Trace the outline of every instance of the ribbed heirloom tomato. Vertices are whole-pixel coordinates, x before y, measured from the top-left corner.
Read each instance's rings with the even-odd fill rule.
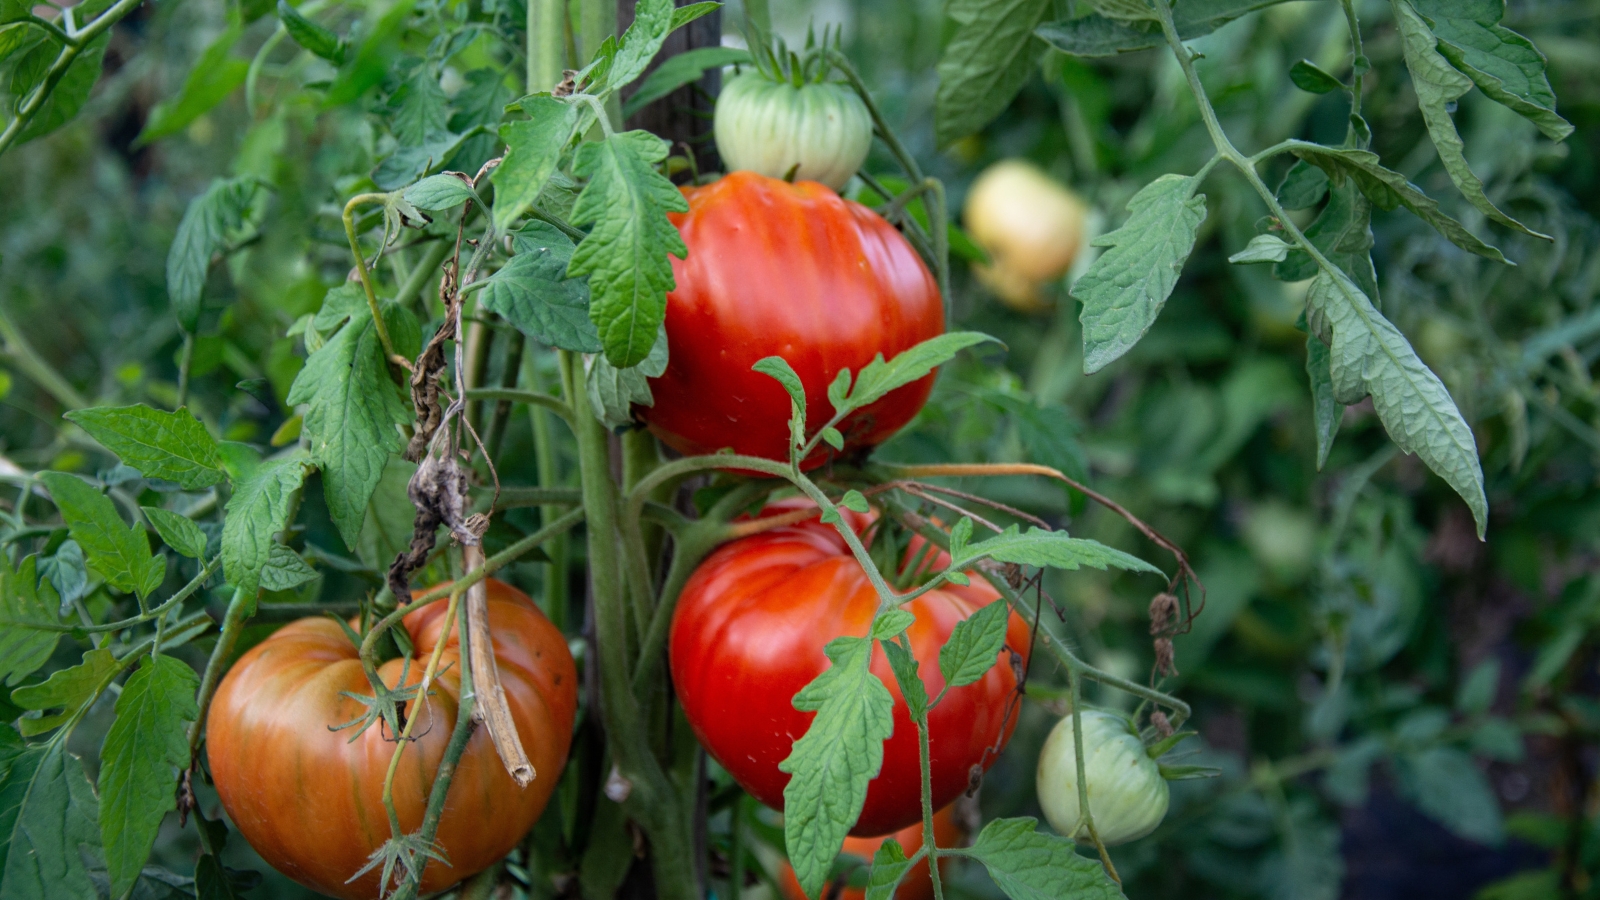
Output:
[[[665,322],[671,355],[664,374],[650,382],[655,404],[638,412],[665,443],[684,454],[703,454],[731,446],[738,453],[788,460],[789,400],[780,384],[751,367],[766,356],[782,356],[794,368],[806,390],[809,431],[820,428],[833,414],[826,390],[841,368],[858,372],[880,353],[887,359],[944,331],[943,307],[935,280],[905,238],[876,213],[815,182],[788,183],[749,172],[735,172],[708,186],[684,189],[690,212],[672,217],[688,249],[687,260],[672,259],[676,288],[668,296]],[[926,400],[934,380],[931,374],[852,414],[841,426],[846,450],[877,445],[911,420]],[[806,464],[819,466],[833,450],[824,446]]]
[[[822,648],[833,637],[865,635],[879,602],[874,589],[837,530],[814,519],[730,542],[713,553],[693,574],[677,603],[670,638],[671,671],[679,700],[702,745],[748,792],[767,805],[780,810],[789,776],[777,768],[816,715],[794,709],[791,698],[830,665]],[[990,749],[1008,739],[1016,717],[1007,715],[1007,702],[1017,680],[1003,656],[980,681],[951,691],[929,715],[933,805],[943,807],[968,787],[971,767],[994,762]],[[875,648],[871,669],[895,698],[893,734],[885,743],[881,772],[869,783],[865,804],[852,835],[868,836],[887,834],[920,819],[919,740],[886,658]],[[983,578],[973,575],[969,586],[952,585],[928,592],[903,607],[916,616],[908,634],[930,697],[943,687],[937,655],[957,623],[1000,596]],[[1012,613],[1006,641],[1012,653],[1027,654],[1028,633],[1024,620]],[[848,512],[858,532],[870,520]],[[945,566],[949,558],[941,553],[930,565]]]
[[[349,732],[329,729],[361,715],[365,707],[339,692],[371,695],[354,647],[336,621],[309,617],[287,625],[244,655],[233,667],[218,690],[208,718],[207,754],[216,787],[230,819],[261,856],[284,874],[316,890],[348,900],[375,900],[381,894],[377,869],[346,883],[391,835],[381,792],[396,743],[381,723],[370,726],[352,743]],[[556,786],[567,755],[577,700],[577,674],[564,637],[524,594],[501,582],[488,581],[488,608],[496,662],[517,732],[538,774],[526,788],[518,788],[506,772],[485,730],[474,732],[454,774],[436,838],[450,864],[428,863],[418,893],[428,895],[482,870],[511,850],[538,818]],[[407,683],[416,683],[442,632],[448,635],[439,674],[427,698],[406,705],[406,716],[421,716],[395,777],[393,795],[402,829],[411,833],[420,827],[431,785],[453,730],[459,694],[459,659],[455,623],[443,621],[447,603],[443,599],[408,613],[402,621],[416,648]],[[405,661],[394,658],[378,669],[386,684],[398,685]]]

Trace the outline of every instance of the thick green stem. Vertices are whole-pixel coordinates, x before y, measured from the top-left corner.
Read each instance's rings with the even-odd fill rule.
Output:
[[[223,671],[237,641],[242,628],[254,603],[255,597],[239,589],[235,589],[225,614],[219,636],[205,668],[197,697],[198,714],[190,729],[189,742],[191,757],[198,748],[203,733],[208,709],[219,685]]]
[[[650,718],[633,693],[629,675],[633,668],[627,648],[628,616],[620,548],[621,534],[617,516],[616,485],[611,476],[606,430],[592,411],[575,369],[578,363],[568,351],[559,352],[578,439],[581,484],[588,513],[589,565],[601,686],[601,712],[614,765],[629,785],[625,808],[648,835],[657,896],[665,900],[696,900],[700,894],[694,858],[692,824],[675,789],[653,753],[648,730]]]
[[[540,407],[552,411],[569,423],[572,419],[572,413],[569,407],[559,399],[539,392],[506,388],[471,388],[466,391],[466,399],[479,401],[488,400],[505,401]]]
[[[566,50],[566,31],[567,3],[563,0],[529,0],[527,10],[527,54],[526,89],[529,94],[549,90],[560,82],[567,67]]]

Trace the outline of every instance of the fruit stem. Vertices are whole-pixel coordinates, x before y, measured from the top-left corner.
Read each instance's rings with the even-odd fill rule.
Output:
[[[1072,708],[1071,712],[1078,798],[1080,809],[1079,813],[1081,825],[1071,837],[1077,840],[1080,831],[1086,830],[1101,859],[1103,866],[1113,881],[1120,885],[1121,880],[1095,827],[1088,794],[1081,716],[1082,708],[1080,666],[1069,662],[1067,666]]]
[[[380,340],[386,359],[393,358],[396,354],[378,303],[371,277],[358,241],[354,223],[354,212],[359,206],[374,202],[386,202],[388,195],[379,193],[364,193],[352,197],[343,208],[342,218],[345,230],[374,323],[375,330]]]

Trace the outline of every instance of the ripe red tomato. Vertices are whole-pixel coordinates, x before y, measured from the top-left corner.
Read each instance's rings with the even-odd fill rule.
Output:
[[[907,857],[912,856],[924,844],[921,821],[892,834],[874,838],[850,837],[845,840],[840,853],[855,856],[870,864],[879,847],[891,837],[900,844]],[[903,877],[894,894],[895,900],[932,900],[934,893],[927,863],[925,859]],[[958,846],[963,836],[961,827],[954,815],[954,803],[934,813],[934,828],[936,843],[942,848]],[[791,866],[786,860],[782,865],[779,882],[786,900],[810,900],[804,894]],[[864,900],[865,889],[857,887],[843,887],[836,894],[825,888],[821,896],[837,900]],[[940,860],[941,876],[948,872],[948,856]]]
[[[691,211],[672,217],[689,249],[687,260],[672,259],[676,289],[669,294],[665,321],[671,355],[664,374],[650,382],[655,405],[638,410],[659,438],[683,454],[703,454],[731,446],[738,453],[788,461],[790,401],[779,383],[751,367],[762,358],[779,355],[791,364],[806,389],[809,432],[819,428],[834,414],[826,390],[841,368],[857,373],[879,353],[888,359],[944,331],[943,308],[936,282],[908,241],[879,215],[815,182],[788,183],[749,172],[735,172],[708,186],[684,189]],[[851,415],[841,426],[846,450],[878,445],[911,420],[929,396],[932,374]],[[808,468],[821,464],[833,450],[825,446],[806,462]]]
[[[350,732],[329,730],[362,714],[364,706],[339,692],[371,695],[356,649],[336,622],[326,618],[305,618],[284,627],[240,658],[223,681],[212,704],[207,727],[207,752],[215,785],[230,819],[264,859],[289,877],[318,891],[349,900],[376,900],[380,892],[378,869],[346,883],[391,835],[382,797],[385,775],[396,745],[387,728],[375,723],[352,742]],[[489,615],[498,670],[519,736],[536,769],[536,779],[522,790],[509,778],[484,728],[474,732],[455,772],[436,837],[450,864],[427,863],[419,893],[428,895],[486,868],[513,848],[540,815],[557,784],[568,750],[577,702],[577,673],[564,637],[523,593],[499,581],[488,581]],[[405,705],[405,716],[421,716],[394,780],[393,796],[402,828],[408,833],[420,828],[431,784],[456,722],[460,665],[455,623],[443,621],[447,605],[442,599],[411,612],[402,621],[415,646],[406,683],[417,683],[442,630],[449,635],[435,684],[428,697]],[[398,686],[405,660],[393,659],[378,669],[386,684]]]
[[[835,636],[864,636],[879,603],[874,588],[834,527],[812,520],[730,542],[713,553],[692,575],[677,604],[670,639],[671,670],[679,700],[702,745],[753,797],[778,810],[790,776],[777,768],[816,714],[795,710],[791,698],[829,665],[823,646]],[[1006,710],[1017,681],[1003,656],[979,682],[952,690],[930,715],[932,801],[943,807],[968,787],[970,768],[994,762],[992,748],[1008,739],[1016,720]],[[871,836],[893,832],[921,818],[918,736],[882,650],[875,648],[872,669],[895,698],[893,735],[885,742],[881,772],[869,785],[865,804],[852,835]],[[937,655],[957,623],[1000,596],[982,577],[973,576],[969,586],[948,586],[928,592],[904,607],[916,615],[908,633],[930,697],[944,687]],[[1025,659],[1029,634],[1023,619],[1011,614],[1006,645]],[[932,566],[946,566],[949,557],[941,553]],[[859,532],[867,517],[853,517]]]

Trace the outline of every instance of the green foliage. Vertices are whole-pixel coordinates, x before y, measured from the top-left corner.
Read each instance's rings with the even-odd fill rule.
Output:
[[[891,838],[884,841],[874,855],[865,894],[866,900],[891,900],[900,882],[914,865],[906,856],[897,840]]]
[[[574,160],[574,172],[588,180],[572,211],[573,224],[593,227],[574,252],[567,272],[574,277],[587,276],[592,298],[589,314],[597,328],[608,362],[621,369],[639,364],[649,353],[665,315],[666,294],[675,287],[668,254],[684,258],[688,251],[666,213],[688,211],[687,201],[654,166],[666,158],[667,148],[662,140],[644,131],[630,131],[581,145]]]
[[[58,613],[59,599],[49,581],[38,578],[36,557],[28,556],[14,569],[7,560],[0,559],[0,616],[4,619],[0,632],[0,674],[4,674],[6,684],[12,687],[45,664],[54,652],[60,638]]]
[[[129,465],[148,477],[172,481],[187,490],[200,490],[219,483],[224,477],[216,443],[202,424],[187,411],[165,412],[141,404],[127,407],[103,407],[71,411],[65,415]]]
[[[303,15],[285,0],[278,0],[276,12],[290,38],[302,47],[321,58],[338,65],[343,63],[348,51],[348,45],[332,31]]]
[[[484,308],[500,315],[530,338],[544,345],[583,353],[598,353],[602,348],[594,322],[590,319],[590,291],[584,280],[566,277],[574,247],[573,243],[556,229],[541,222],[535,222],[513,234],[518,253],[483,284],[480,302]]]
[[[46,473],[42,477],[75,540],[87,555],[88,563],[119,590],[145,597],[159,586],[165,575],[165,559],[152,555],[147,537],[143,529],[123,523],[111,499],[78,477],[62,473]]]
[[[190,766],[188,726],[199,715],[195,695],[200,680],[188,665],[170,656],[148,657],[126,682],[115,706],[116,718],[102,747],[98,789],[100,800],[100,827],[113,896],[120,896],[131,887],[144,866],[164,814],[177,806],[173,788],[175,773]]]
[[[957,852],[983,864],[996,884],[1014,900],[1090,900],[1098,898],[1121,898],[1122,892],[1098,863],[1077,854],[1072,841],[1058,836],[1035,832],[1036,820],[1029,818],[993,819],[984,828],[971,847]]]
[[[160,508],[145,506],[140,509],[164,542],[177,553],[193,559],[203,559],[207,543],[206,537],[198,525],[185,516]]]
[[[242,34],[242,25],[234,24],[213,40],[198,60],[176,96],[157,103],[144,127],[135,140],[136,145],[149,143],[179,132],[209,111],[244,83],[249,67],[248,61],[230,55]]]
[[[513,121],[500,126],[500,137],[507,147],[505,159],[490,176],[497,193],[494,210],[494,219],[497,229],[506,230],[522,216],[535,201],[555,170],[561,154],[570,139],[578,120],[578,107],[547,97],[532,97],[520,101],[521,109],[529,115],[529,121]]]
[[[42,682],[17,688],[11,692],[12,702],[23,709],[41,712],[59,709],[55,714],[20,719],[20,730],[25,737],[32,737],[76,721],[124,669],[127,663],[116,658],[110,649],[98,648],[85,652],[79,665],[58,670]]]
[[[347,547],[355,547],[369,501],[391,454],[405,444],[397,427],[409,423],[413,416],[406,391],[393,379],[373,318],[367,307],[351,305],[348,321],[309,357],[287,394],[289,404],[307,403],[303,425],[312,458],[322,472],[326,499],[334,521]],[[390,335],[395,336],[397,351],[410,357],[418,350],[418,326],[410,312],[389,304],[382,308]],[[230,569],[229,580],[237,578]]]
[[[795,709],[817,713],[805,735],[794,742],[791,753],[778,767],[792,776],[784,792],[784,841],[800,884],[808,896],[817,896],[828,874],[829,865],[860,812],[865,799],[868,781],[877,774],[882,762],[882,742],[893,732],[892,694],[868,668],[873,642],[862,638],[836,638],[825,647],[832,665],[794,697]]]
[[[247,467],[236,481],[233,495],[228,501],[222,535],[221,551],[224,573],[229,582],[247,598],[252,598],[261,583],[262,571],[271,558],[275,535],[282,531],[288,523],[291,499],[300,488],[307,473],[309,458],[301,452],[296,452],[264,461],[247,461]]]
[[[1205,195],[1196,195],[1197,178],[1165,174],[1142,189],[1127,204],[1132,215],[1121,228],[1095,240],[1094,245],[1111,248],[1098,257],[1074,288],[1074,296],[1083,304],[1084,372],[1094,373],[1126,353],[1151,327],[1177,282],[1178,274],[1193,248],[1197,231],[1206,216]]]
[[[82,855],[98,850],[97,800],[77,758],[67,753],[63,740],[24,747],[8,740],[0,749],[0,900],[33,900],[40,897],[67,895],[85,897],[97,894]]]
[[[939,667],[947,688],[961,687],[975,682],[984,677],[994,665],[1005,643],[1010,606],[1003,600],[995,600],[957,624],[950,637],[939,653]]]
[[[1052,7],[1047,0],[957,0],[947,6],[947,15],[956,22],[957,28],[938,64],[939,85],[936,112],[936,138],[941,147],[977,130],[999,115],[1010,103],[1034,69],[1044,44],[1031,34]]]
[[[199,325],[203,290],[213,255],[226,249],[229,240],[245,225],[247,215],[258,193],[258,185],[250,178],[215,179],[204,192],[190,201],[167,256],[166,269],[167,287],[173,313],[186,331],[193,333]]]

